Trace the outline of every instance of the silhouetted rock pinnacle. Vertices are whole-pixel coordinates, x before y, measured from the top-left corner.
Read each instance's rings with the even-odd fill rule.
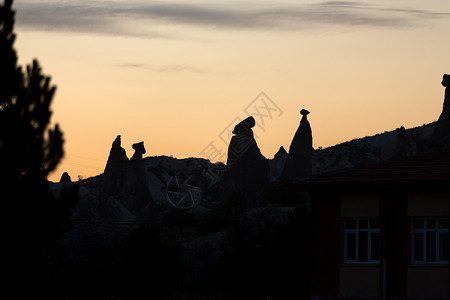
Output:
[[[446,89],[445,90],[445,95],[443,109],[443,113],[445,112],[449,112],[450,110],[450,89],[447,88],[450,86],[450,75],[448,74],[444,74],[443,77],[443,79],[441,83]]]
[[[252,129],[255,125],[255,121],[253,117],[249,117],[237,124],[232,132],[235,136],[232,136],[228,150],[227,166],[231,166],[235,164],[239,159],[243,157],[246,152],[251,151],[255,151],[255,149],[259,149],[254,138]]]
[[[104,183],[102,197],[99,207],[99,215],[101,219],[120,220],[121,216],[125,210],[135,216],[137,221],[145,223],[155,221],[157,217],[158,211],[150,192],[145,171],[143,156],[146,152],[143,141],[132,145],[135,152],[130,160],[128,160],[125,151],[121,146],[121,138],[119,134],[113,143],[105,170],[104,177]]]
[[[115,198],[119,198],[120,194],[120,191],[128,165],[129,161],[125,151],[121,146],[121,136],[118,134],[112,145],[105,169],[104,174],[105,179],[104,182],[104,189],[103,193],[105,197],[112,196]]]
[[[135,152],[130,160],[122,190],[121,201],[128,209],[132,213],[137,216],[138,222],[154,221],[158,214],[157,208],[149,189],[146,178],[144,162],[142,157],[146,152],[143,141],[131,145]]]
[[[230,179],[232,187],[243,194],[247,200],[248,208],[256,207],[261,204],[262,198],[262,191],[267,181],[267,175],[269,170],[269,166],[266,158],[261,153],[254,138],[252,129],[255,125],[255,119],[251,116],[236,125],[232,133],[235,134],[231,139],[228,150],[227,169]]]
[[[285,150],[283,146],[281,146],[276,154],[275,154],[273,159],[278,159],[287,157],[288,155],[287,151]]]
[[[113,210],[111,208],[111,199],[120,199],[122,187],[128,166],[129,161],[125,151],[121,146],[121,136],[117,135],[116,139],[113,141],[107,163],[105,167],[103,188],[101,200],[98,210],[98,217],[102,220],[116,220],[118,214]]]
[[[128,159],[126,155],[126,151],[121,147],[121,137],[122,136],[118,135],[112,144],[112,146],[110,152],[104,172],[106,173],[118,171],[123,171],[125,170],[128,163]]]
[[[443,108],[442,112],[436,124],[435,131],[432,138],[432,150],[446,150],[450,149],[450,88],[449,90],[450,82],[450,75],[444,73],[443,78],[441,83],[445,88],[445,92]]]
[[[312,173],[312,164],[311,160],[312,148],[312,136],[310,124],[306,117],[310,112],[303,108],[300,112],[302,116],[299,126],[290,145],[288,156],[281,177],[282,181],[291,183],[297,180],[309,177]]]
[[[59,183],[69,183],[73,182],[71,180],[71,178],[67,172],[64,172],[61,177]]]

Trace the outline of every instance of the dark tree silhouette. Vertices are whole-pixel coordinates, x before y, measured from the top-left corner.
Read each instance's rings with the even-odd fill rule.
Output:
[[[57,165],[63,156],[63,136],[57,124],[53,129],[48,129],[51,115],[50,107],[56,88],[50,84],[50,77],[42,75],[40,66],[36,60],[24,72],[17,64],[17,57],[14,47],[15,35],[13,31],[15,14],[12,8],[12,0],[5,0],[0,9],[0,196],[4,220],[8,226],[3,226],[4,233],[3,248],[7,252],[3,256],[2,272],[6,272],[9,288],[14,288],[17,293],[29,292],[35,294],[43,288],[42,276],[43,262],[42,249],[62,232],[64,221],[68,219],[69,205],[68,201],[63,202],[51,197],[48,192],[47,176]]]
[[[14,12],[11,10],[12,0],[6,0],[3,6],[0,7],[0,82],[0,108],[5,107],[11,101],[14,96],[18,92],[18,88],[22,79],[22,72],[17,66],[17,56],[13,46],[15,39],[15,34],[13,33],[14,17]]]
[[[127,300],[150,299],[154,300],[173,299],[187,299],[182,296],[184,283],[187,273],[186,266],[181,262],[182,249],[178,242],[167,235],[159,233],[157,229],[149,225],[142,225],[131,230],[128,239],[122,243],[113,242],[106,244],[91,242],[86,246],[79,249],[69,257],[55,258],[64,260],[65,268],[59,273],[54,274],[55,289],[58,290],[58,299],[82,300],[87,299],[116,299]]]
[[[220,259],[210,276],[210,284],[213,289],[232,299],[265,299],[270,297],[275,300],[290,299],[310,299],[310,214],[309,209],[303,206],[299,206],[288,213],[285,222],[276,221],[269,216],[259,219],[260,224],[253,224],[244,218],[226,231],[226,237],[220,248]]]

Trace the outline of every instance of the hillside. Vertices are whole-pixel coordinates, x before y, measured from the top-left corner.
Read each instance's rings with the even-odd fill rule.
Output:
[[[145,169],[145,181],[153,199],[161,211],[165,211],[175,208],[185,209],[196,214],[203,213],[216,205],[220,199],[221,186],[226,169],[226,166],[220,163],[211,163],[208,159],[196,158],[179,159],[166,156],[150,156],[142,159]],[[365,166],[389,160],[410,156],[427,151],[434,131],[435,123],[425,125],[409,129],[401,127],[391,131],[357,139],[322,149],[315,149],[312,153],[312,166],[313,176],[334,171]],[[74,210],[73,218],[79,220],[97,220],[106,214],[110,220],[125,222],[133,222],[138,220],[120,200],[110,196],[106,207],[100,205],[105,184],[105,173],[101,175],[79,181],[80,193],[80,200],[78,205]],[[269,166],[268,180],[273,183],[277,183],[287,157],[282,155],[268,160]],[[52,188],[56,193],[60,188],[60,183],[52,184]],[[109,212],[98,213],[98,209],[101,207]]]
[[[69,283],[75,287],[82,286],[86,279],[108,285],[112,279],[121,283],[151,276],[160,277],[163,269],[153,269],[154,262],[158,262],[165,267],[187,267],[181,286],[172,281],[162,286],[178,286],[171,293],[190,297],[182,299],[196,299],[202,294],[218,293],[216,299],[230,299],[230,285],[251,291],[263,281],[269,286],[277,286],[277,293],[289,293],[308,294],[308,283],[310,209],[308,192],[289,189],[291,181],[341,170],[362,167],[434,151],[448,151],[450,143],[445,140],[447,124],[440,121],[409,129],[401,128],[353,140],[323,149],[313,149],[310,125],[306,117],[309,111],[301,110],[303,116],[288,153],[283,147],[270,159],[263,157],[250,130],[256,124],[251,117],[236,125],[230,145],[227,165],[200,158],[179,159],[166,156],[143,156],[145,149],[143,142],[133,144],[134,154],[129,159],[120,144],[120,136],[113,142],[104,174],[71,183],[65,175],[62,183],[51,183],[51,191],[58,197],[68,188],[78,187],[79,201],[72,211],[68,230],[49,252],[54,265],[49,272],[52,281],[62,286]],[[125,269],[117,269],[118,262],[126,261],[129,249],[137,252],[131,256],[138,255],[139,265],[130,272]],[[286,181],[285,165],[291,155],[300,156],[300,160],[293,158],[294,171],[307,171],[295,173]],[[75,277],[62,272],[66,277],[61,279],[58,271],[68,267],[79,270]],[[164,252],[173,251],[172,246],[180,250],[175,256],[164,262]],[[154,254],[154,247],[164,247],[162,253]],[[159,238],[150,242],[146,239],[153,238],[156,231]],[[180,265],[171,264],[176,257]],[[147,263],[146,268],[141,268],[141,263]],[[297,288],[302,281],[303,290]],[[139,243],[134,245],[137,234]],[[289,275],[300,271],[295,277]]]

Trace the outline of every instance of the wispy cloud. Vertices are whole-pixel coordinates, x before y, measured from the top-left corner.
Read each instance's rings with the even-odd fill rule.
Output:
[[[224,4],[170,4],[158,2],[118,2],[113,1],[29,2],[24,1],[16,4],[19,26],[41,30],[55,30],[149,37],[167,37],[168,33],[157,30],[148,30],[149,26],[163,24],[169,25],[198,27],[228,30],[301,30],[323,26],[346,26],[389,27],[411,26],[419,19],[450,18],[450,12],[437,12],[395,7],[383,7],[355,1],[335,1],[319,2],[314,4],[282,5],[259,8],[244,4],[240,6]],[[134,26],[137,21],[143,26]]]
[[[160,38],[171,37],[170,34],[164,33],[160,31],[150,30],[146,27],[130,27],[128,23],[137,17],[137,14],[133,14],[131,7],[129,12],[125,13],[124,3],[106,1],[96,2],[89,1],[55,2],[39,2],[19,2],[14,5],[17,17],[17,25],[29,29],[45,31],[53,31],[76,32],[94,34],[129,36],[152,38]]]
[[[157,66],[153,65],[138,63],[122,63],[124,64],[119,64],[118,67],[125,68],[132,68],[148,70],[156,72],[167,73],[189,72],[198,73],[206,73],[206,71],[202,69],[187,65],[181,64],[177,64],[161,66]]]

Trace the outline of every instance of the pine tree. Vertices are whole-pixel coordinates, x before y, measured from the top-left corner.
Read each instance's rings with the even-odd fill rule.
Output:
[[[11,101],[13,97],[17,92],[22,78],[22,72],[17,66],[17,56],[13,46],[15,39],[15,34],[13,33],[14,17],[14,13],[11,9],[12,4],[12,0],[5,0],[4,5],[0,9],[0,109],[1,109],[8,105],[11,105]]]
[[[58,201],[49,195],[47,176],[57,165],[63,156],[63,135],[58,126],[48,130],[51,114],[50,107],[56,88],[50,84],[50,77],[43,75],[37,59],[27,67],[25,73],[17,64],[17,56],[14,46],[15,36],[13,32],[14,24],[14,12],[12,8],[12,0],[5,0],[3,6],[0,6],[0,204],[6,226],[3,226],[3,249],[7,251],[3,258],[4,268],[10,282],[6,285],[11,288],[16,288],[16,292],[30,292],[35,293],[44,286],[42,280],[43,260],[42,251],[49,242],[54,240],[62,231],[64,222],[68,219],[70,201]]]
[[[46,177],[57,165],[63,155],[63,138],[58,126],[47,131],[51,115],[50,106],[56,87],[50,85],[50,78],[41,74],[41,69],[38,62],[34,60],[32,66],[27,66],[25,75],[17,64],[17,55],[13,47],[15,36],[13,32],[14,18],[14,12],[11,8],[12,0],[5,0],[4,4],[0,9],[0,119],[0,147],[2,176],[6,171],[9,179],[22,179],[31,174],[40,174]]]

